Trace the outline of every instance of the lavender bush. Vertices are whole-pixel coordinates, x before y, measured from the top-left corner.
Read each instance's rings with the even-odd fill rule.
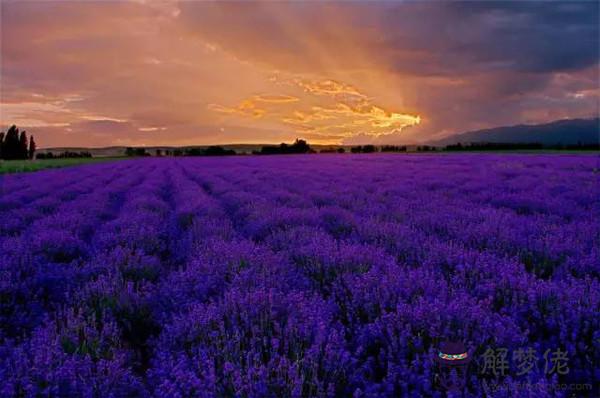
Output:
[[[0,397],[218,397],[305,397],[460,396],[441,387],[433,358],[443,340],[462,341],[474,358],[463,396],[595,396],[600,378],[600,178],[598,156],[541,155],[354,155],[214,158],[143,159],[0,177]],[[486,350],[505,349],[509,352],[530,347],[541,355],[529,373],[519,376],[513,364],[501,374],[484,374],[480,368]],[[547,372],[541,354],[559,349],[567,353],[568,372]],[[572,391],[555,386],[587,382],[593,389]],[[536,390],[515,388],[522,382],[536,384]],[[492,392],[486,386],[493,382],[506,387]]]

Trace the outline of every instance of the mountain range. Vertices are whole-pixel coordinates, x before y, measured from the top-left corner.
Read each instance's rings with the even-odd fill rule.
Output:
[[[600,118],[593,118],[591,119],[565,119],[543,124],[506,126],[466,132],[457,134],[435,141],[430,142],[431,145],[442,146],[459,143],[540,143],[544,145],[553,145],[560,144],[565,145],[590,144],[598,143],[600,140]]]

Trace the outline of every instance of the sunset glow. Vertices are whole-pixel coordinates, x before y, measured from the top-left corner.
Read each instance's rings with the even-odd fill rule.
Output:
[[[41,146],[178,145],[220,143],[269,143],[304,138],[313,143],[416,143],[462,131],[519,123],[538,123],[563,118],[596,116],[598,103],[598,5],[592,2],[539,4],[479,3],[463,12],[464,3],[236,3],[156,1],[106,2],[1,2],[2,48],[0,124],[16,124],[35,134]],[[560,15],[561,23],[552,23]]]

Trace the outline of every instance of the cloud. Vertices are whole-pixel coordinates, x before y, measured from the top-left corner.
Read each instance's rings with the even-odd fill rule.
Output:
[[[151,132],[163,130],[163,131],[167,129],[166,127],[138,127],[138,131],[145,132]]]
[[[291,127],[298,134],[319,142],[331,142],[332,137],[349,137],[358,131],[376,136],[394,131],[399,133],[403,128],[420,123],[420,116],[387,110],[374,104],[371,99],[350,84],[329,79],[321,80],[293,76],[272,80],[278,85],[283,85],[290,89],[301,90],[303,96],[265,94],[252,96],[242,100],[237,106],[226,106],[218,104],[209,104],[208,108],[213,111],[233,117],[244,117],[250,119],[265,119],[276,125]]]
[[[292,139],[301,134],[315,142],[337,142],[357,137],[378,142],[417,142],[459,131],[509,124],[543,122],[562,117],[586,117],[598,115],[599,10],[597,2],[492,2],[328,2],[324,3],[282,2],[247,3],[239,2],[159,2],[138,0],[134,2],[6,2],[2,4],[0,122],[28,125],[49,143],[69,140],[96,145],[110,145],[116,142],[178,143],[251,142]],[[85,124],[104,121],[116,123]]]
[[[379,107],[371,105],[368,110],[361,109],[357,111],[342,103],[338,103],[335,107],[331,108],[313,107],[312,112],[307,114],[293,115],[296,117],[285,119],[287,123],[294,124],[306,131],[310,131],[315,133],[330,132],[336,132],[340,135],[346,137],[355,135],[358,130],[362,135],[366,134],[373,137],[392,132],[398,133],[407,127],[419,124],[421,120],[419,116],[386,111]]]
[[[285,103],[290,103],[299,101],[299,98],[293,96],[278,94],[267,94],[265,95],[258,95],[253,97],[254,101],[278,104]]]
[[[243,101],[238,105],[234,107],[230,107],[217,104],[209,104],[208,107],[209,110],[226,114],[235,114],[247,117],[256,118],[261,118],[266,114],[266,110],[257,107],[255,101],[251,99],[248,99]]]
[[[313,94],[320,95],[339,96],[343,95],[356,96],[362,98],[365,96],[359,92],[356,88],[351,85],[329,79],[325,80],[310,80],[297,78],[293,82],[296,84],[307,92]]]
[[[301,72],[313,72],[315,68],[352,69],[368,65],[383,64],[397,72],[407,72],[418,75],[437,75],[460,74],[467,70],[511,69],[528,72],[565,70],[589,66],[598,62],[598,4],[594,2],[550,2],[541,7],[538,3],[524,2],[471,2],[331,3],[319,4],[277,3],[249,4],[233,2],[219,3],[183,3],[181,23],[188,25],[192,31],[254,62],[264,62],[284,70],[295,70]],[[233,29],[219,29],[224,25],[236,27]],[[422,61],[445,61],[427,63]],[[355,57],[344,56],[355,53]]]
[[[82,118],[80,119],[91,121],[97,121],[102,122],[102,121],[118,123],[124,123],[128,122],[127,120],[123,119],[115,118],[107,116],[91,115],[84,115],[79,117]]]

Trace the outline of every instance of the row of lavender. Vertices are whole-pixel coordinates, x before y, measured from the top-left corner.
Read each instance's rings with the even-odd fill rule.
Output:
[[[331,157],[302,156],[213,159],[142,159],[4,177],[0,182],[0,396],[161,396],[165,397],[224,396],[411,396],[444,394],[435,381],[434,355],[442,340],[462,340],[476,359],[491,351],[533,348],[536,353],[563,351],[569,367],[549,370],[541,361],[523,376],[512,367],[485,373],[474,363],[466,395],[481,396],[486,382],[499,381],[510,388],[525,380],[536,384],[536,390],[500,390],[492,395],[564,396],[569,392],[555,387],[563,383],[593,383],[600,378],[600,251],[598,158],[590,156],[549,156],[489,155],[407,156],[387,155]]]

